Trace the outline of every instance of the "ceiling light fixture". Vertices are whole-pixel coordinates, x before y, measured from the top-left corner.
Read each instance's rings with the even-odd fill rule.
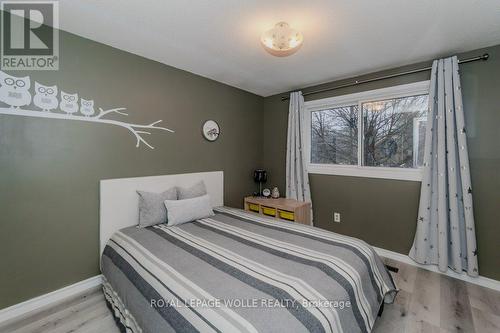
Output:
[[[266,51],[275,56],[282,57],[288,56],[293,54],[299,49],[303,42],[303,37],[301,33],[289,27],[288,23],[284,22],[278,22],[274,28],[265,32],[261,37],[261,42]]]

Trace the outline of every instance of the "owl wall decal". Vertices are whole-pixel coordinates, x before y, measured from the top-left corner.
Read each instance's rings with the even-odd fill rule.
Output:
[[[98,108],[97,113],[94,107],[94,100],[88,100],[81,98],[79,103],[78,101],[79,97],[77,93],[69,94],[61,90],[59,100],[58,95],[59,90],[57,85],[47,86],[34,81],[34,97],[30,94],[31,81],[29,76],[23,77],[16,77],[0,71],[0,115],[10,115],[27,117],[48,118],[60,120],[82,121],[112,125],[124,128],[132,134],[136,141],[136,148],[143,144],[151,149],[155,149],[143,136],[151,134],[149,130],[159,130],[172,133],[175,132],[171,129],[157,125],[163,120],[159,120],[146,124],[140,124],[107,118],[110,114],[118,114],[124,116],[129,115],[123,111],[127,108],[117,107],[108,109]],[[58,109],[65,113],[53,112],[49,112]],[[33,105],[37,107],[30,108],[33,98]]]
[[[60,109],[64,112],[68,113],[69,114],[77,113],[79,111],[78,102],[78,95],[77,93],[73,94],[68,94],[61,90],[61,94]]]
[[[30,80],[29,76],[23,77],[21,78],[12,76],[0,71],[0,101],[1,101],[13,107],[20,108],[18,107],[29,105],[31,102],[32,97],[29,91],[30,85]]]
[[[91,116],[95,113],[94,106],[94,101],[92,100],[86,100],[82,98],[80,98],[80,113],[84,115],[85,116]]]
[[[39,83],[35,81],[35,96],[33,97],[33,101],[34,105],[40,108],[44,111],[50,111],[58,108],[59,102],[57,98],[58,90],[56,85],[52,86],[46,86]]]

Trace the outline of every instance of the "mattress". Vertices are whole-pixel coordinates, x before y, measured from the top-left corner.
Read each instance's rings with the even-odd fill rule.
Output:
[[[370,332],[382,303],[393,302],[397,289],[390,275],[373,248],[363,241],[309,226],[290,222],[283,222],[233,208],[220,207],[215,209],[215,216],[172,227],[161,225],[145,228],[129,227],[115,233],[105,247],[101,262],[106,299],[120,322],[130,332]]]

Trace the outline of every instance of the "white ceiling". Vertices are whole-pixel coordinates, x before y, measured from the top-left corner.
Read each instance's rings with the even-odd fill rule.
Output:
[[[60,0],[60,25],[61,29],[185,70],[264,96],[346,77],[417,62],[500,43],[500,0],[311,0],[307,1],[289,0],[170,0],[166,1],[156,0]],[[274,57],[265,52],[259,42],[260,33],[273,27],[277,21],[286,21],[304,34],[304,44],[296,54],[285,58]]]

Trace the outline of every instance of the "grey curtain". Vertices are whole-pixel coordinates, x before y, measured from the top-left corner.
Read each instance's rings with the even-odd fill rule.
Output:
[[[429,112],[427,121],[424,162],[424,172],[421,188],[418,217],[415,238],[409,256],[420,264],[437,264],[440,271],[446,272],[448,268],[460,273],[465,270],[469,276],[478,276],[477,252],[472,201],[472,188],[471,184],[462,98],[457,57],[435,60],[432,67],[429,100]]]
[[[310,188],[308,174],[306,167],[306,156],[304,156],[303,143],[304,142],[302,137],[304,120],[304,99],[301,92],[291,92],[290,99],[288,120],[287,143],[286,166],[286,197],[298,200],[311,202]]]

